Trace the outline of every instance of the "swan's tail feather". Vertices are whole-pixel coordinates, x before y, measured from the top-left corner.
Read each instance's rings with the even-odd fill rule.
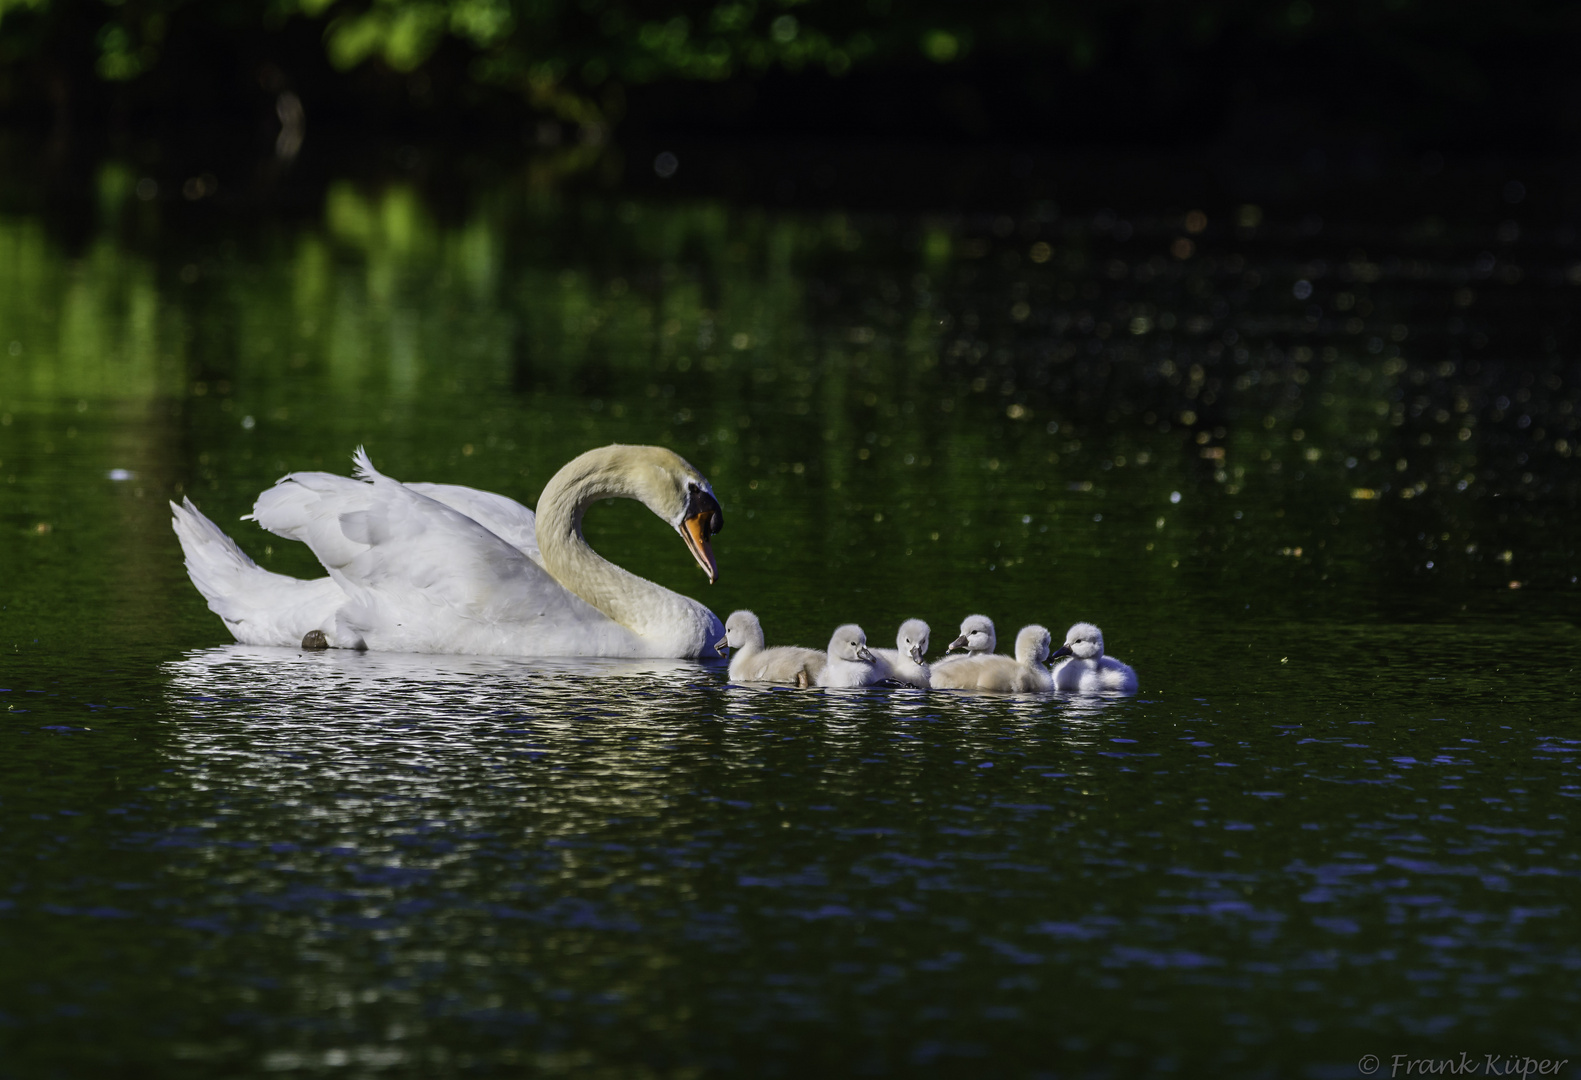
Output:
[[[207,597],[226,594],[233,590],[234,581],[250,572],[261,572],[261,568],[229,537],[197,509],[188,497],[184,497],[181,505],[170,503],[173,514],[173,528],[181,544],[189,574],[197,588]]]
[[[247,644],[295,646],[309,630],[322,629],[334,644],[335,616],[345,596],[329,577],[306,582],[260,568],[237,544],[197,509],[188,497],[180,504],[170,503],[173,514],[173,528],[181,544],[189,576],[212,610],[220,616],[237,640]]]

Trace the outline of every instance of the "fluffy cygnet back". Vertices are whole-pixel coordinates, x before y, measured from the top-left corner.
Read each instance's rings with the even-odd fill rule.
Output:
[[[991,619],[982,615],[968,615],[961,623],[959,636],[946,647],[946,655],[939,658],[931,667],[935,668],[956,663],[971,657],[993,654],[997,642],[994,625]],[[951,655],[952,651],[958,649],[966,650],[963,655]]]
[[[856,624],[846,624],[836,629],[829,643],[826,665],[817,680],[818,685],[829,687],[853,687],[870,685],[878,678],[872,652],[867,648],[865,632]]]
[[[921,619],[909,619],[901,625],[897,633],[897,649],[872,648],[879,679],[891,680],[914,687],[927,688],[930,684],[929,666],[923,659],[928,649],[930,629]]]
[[[1067,632],[1064,645],[1053,653],[1051,659],[1066,658],[1053,669],[1054,688],[1063,691],[1090,692],[1109,691],[1135,693],[1138,683],[1134,669],[1115,658],[1105,655],[1103,637],[1098,627],[1089,623],[1076,623]]]
[[[819,650],[789,646],[765,648],[763,631],[758,617],[749,610],[738,610],[730,615],[726,622],[726,637],[716,644],[716,649],[722,656],[732,649],[736,651],[729,664],[729,678],[736,682],[770,682],[807,687],[816,683],[826,664],[826,655]]]
[[[1045,665],[1051,645],[1051,634],[1045,627],[1034,624],[1023,628],[1017,635],[1015,658],[995,655],[970,655],[948,665],[935,665],[932,671],[931,687],[941,689],[959,689],[1007,693],[1014,692],[1030,692],[1045,693],[1053,689],[1052,679]]]

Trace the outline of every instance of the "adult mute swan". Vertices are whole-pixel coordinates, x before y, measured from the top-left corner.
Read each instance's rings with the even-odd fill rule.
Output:
[[[1133,694],[1138,688],[1137,676],[1131,667],[1115,658],[1105,655],[1102,632],[1092,623],[1076,623],[1069,629],[1064,643],[1049,659],[1067,658],[1053,669],[1054,687],[1059,690],[1083,692],[1114,691]]]
[[[320,472],[290,473],[260,495],[249,517],[275,534],[307,543],[330,576],[307,582],[261,569],[188,500],[171,505],[189,576],[239,642],[294,647],[314,630],[323,635],[321,645],[386,651],[537,656],[698,657],[714,645],[722,625],[708,608],[612,564],[593,551],[582,534],[583,513],[597,500],[634,497],[675,528],[712,583],[718,572],[709,539],[722,528],[722,512],[706,478],[674,452],[660,447],[613,445],[585,452],[561,468],[544,487],[536,514],[506,497],[455,485],[402,483],[377,471],[361,447],[354,453],[356,479]]]
[[[897,649],[874,648],[870,650],[873,654],[877,677],[924,689],[929,688],[929,667],[923,659],[928,649],[930,629],[925,621],[918,619],[910,619],[902,623],[897,634]]]
[[[805,689],[816,682],[826,666],[828,656],[820,650],[793,646],[764,647],[764,633],[759,619],[751,610],[739,610],[732,613],[725,623],[725,637],[716,643],[715,648],[722,656],[733,649],[728,671],[730,680],[736,682],[765,682],[795,685]]]
[[[1053,683],[1045,664],[1051,644],[1051,634],[1045,627],[1034,624],[1023,628],[1017,635],[1015,658],[984,654],[967,656],[947,665],[934,666],[930,685],[937,689],[956,689],[998,692],[1034,692],[1047,693],[1053,689]]]
[[[991,619],[982,615],[968,615],[960,625],[960,635],[946,647],[946,655],[940,657],[932,666],[936,668],[945,665],[956,663],[969,658],[993,653],[997,643],[994,625]],[[956,649],[966,650],[963,655],[950,655]]]
[[[827,652],[827,664],[816,680],[818,685],[826,687],[856,687],[870,685],[879,677],[874,665],[874,658],[866,643],[866,635],[857,624],[846,624],[837,628],[831,638]]]

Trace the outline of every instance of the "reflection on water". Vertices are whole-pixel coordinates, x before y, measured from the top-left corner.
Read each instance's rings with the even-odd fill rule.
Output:
[[[1341,1068],[1381,1040],[1456,1038],[1570,1051],[1581,951],[1566,928],[1581,877],[1562,830],[1581,791],[1572,736],[1553,724],[1518,722],[1499,703],[1438,713],[1473,684],[1451,681],[1425,711],[1422,688],[1380,685],[1360,712],[1308,679],[1279,692],[1101,700],[991,697],[876,689],[830,693],[730,686],[720,665],[313,653],[227,646],[190,652],[166,663],[157,699],[120,715],[40,690],[7,723],[5,864],[16,869],[0,915],[21,960],[0,977],[0,1033],[40,1032],[19,1062],[187,1061],[195,1074],[348,1069],[364,1074],[528,1067],[555,1074],[632,1073],[662,1062],[724,1074],[800,1075],[811,1067],[905,1073],[921,1066],[1081,1071],[1129,1061],[1136,1069]],[[117,1011],[131,1028],[108,1042],[70,1042],[77,1020]],[[82,778],[41,787],[23,778],[77,761]]]
[[[857,1059],[882,1072],[993,1056],[1010,1068],[1091,1067],[1125,1054],[1150,1071],[1170,1062],[1344,1064],[1381,1036],[1511,1037],[1563,1048],[1581,950],[1557,932],[1580,878],[1561,836],[1575,784],[1574,739],[1501,728],[1489,718],[1414,721],[1395,731],[1295,703],[1277,710],[1201,701],[1009,699],[877,690],[825,693],[730,686],[716,665],[606,661],[547,663],[225,647],[194,652],[169,663],[160,754],[175,820],[127,823],[115,844],[159,854],[143,900],[128,892],[121,911],[145,932],[192,956],[193,991],[234,1003],[241,1031],[273,1029],[268,1048],[184,1035],[189,1056],[247,1069],[396,1068],[467,1060],[484,1069],[522,1063],[565,1073],[665,1060],[783,1075]]]
[[[271,703],[278,708],[300,708],[299,718],[311,717],[324,699],[316,695],[354,695],[348,705],[375,708],[374,700],[357,700],[356,693],[385,697],[404,694],[414,685],[464,683],[478,692],[503,695],[524,684],[551,680],[569,696],[575,693],[576,680],[645,677],[682,686],[725,665],[683,660],[605,658],[520,658],[367,652],[334,649],[317,652],[239,645],[230,645],[191,653],[167,665],[173,690],[190,692],[195,699],[222,692],[229,679],[257,690],[267,688],[280,696]],[[315,694],[316,704],[309,705],[304,695]]]
[[[1375,223],[1362,208],[1324,218],[1242,204],[1182,209],[1034,205],[1010,215],[864,216],[548,194],[504,183],[441,215],[410,186],[334,186],[313,219],[182,231],[110,171],[95,227],[68,243],[30,216],[0,216],[0,656],[0,1075],[800,1075],[810,1072],[1347,1074],[1360,1054],[1425,1049],[1575,1053],[1577,863],[1563,833],[1581,789],[1574,738],[1576,405],[1569,309],[1579,281],[1559,228],[1504,219]],[[721,664],[422,657],[234,648],[185,579],[163,500],[188,493],[270,570],[318,575],[305,550],[234,521],[286,469],[341,466],[360,441],[395,475],[496,489],[531,503],[554,468],[588,446],[615,440],[673,445],[708,473],[732,523],[719,539],[720,585],[704,587],[680,544],[639,507],[594,508],[589,533],[614,560],[724,611],[756,609],[775,643],[817,644],[847,620],[884,642],[907,616],[944,628],[985,610],[1003,627],[1094,620],[1143,681],[1138,698],[1009,698],[902,690],[808,692],[729,685]]]

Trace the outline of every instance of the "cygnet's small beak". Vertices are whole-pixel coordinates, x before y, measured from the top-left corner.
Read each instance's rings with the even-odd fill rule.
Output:
[[[717,653],[722,657],[728,655],[729,649],[728,638],[721,638],[714,646]]]
[[[913,662],[920,665],[923,659],[923,651],[920,646],[913,644],[909,650],[909,654]]]
[[[1061,658],[1073,655],[1070,645],[1067,643],[1051,653],[1048,658],[1049,663]]]
[[[947,646],[946,652],[952,651],[956,649],[965,649],[967,645],[967,639],[965,635],[960,635]]]
[[[875,659],[874,655],[866,645],[859,645],[856,653],[858,658],[868,663],[873,663]]]

